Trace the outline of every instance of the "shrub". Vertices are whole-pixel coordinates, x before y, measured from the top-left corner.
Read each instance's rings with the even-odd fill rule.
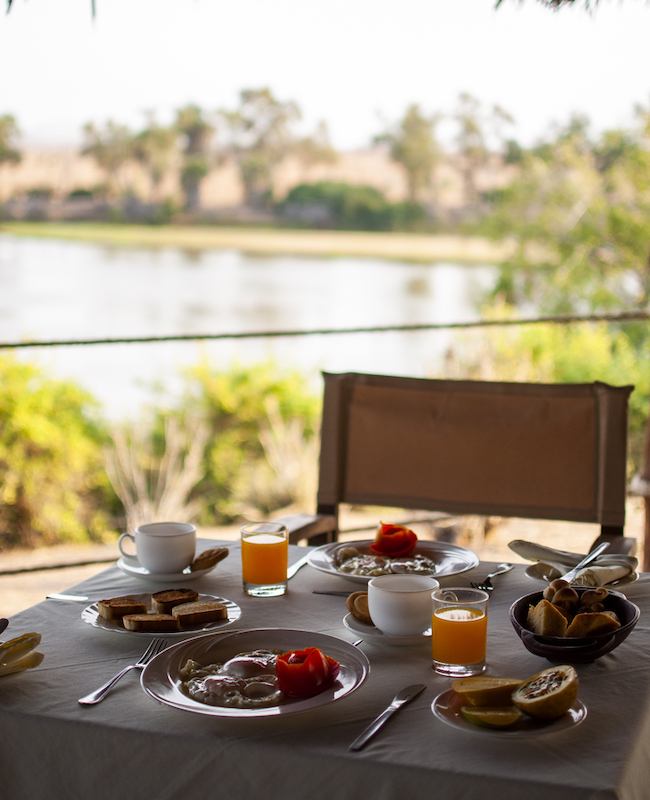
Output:
[[[104,471],[102,447],[106,437],[101,425],[97,420],[93,400],[72,382],[55,380],[47,376],[35,366],[9,356],[0,359],[0,547],[29,547],[66,541],[102,540],[109,531],[109,509],[114,508],[115,500]]]

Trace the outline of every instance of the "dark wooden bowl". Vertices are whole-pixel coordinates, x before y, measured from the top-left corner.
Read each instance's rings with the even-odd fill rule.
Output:
[[[530,605],[536,605],[543,597],[543,592],[539,591],[524,596],[515,601],[510,608],[509,615],[512,624],[524,645],[530,652],[554,662],[563,663],[589,663],[608,653],[621,644],[632,631],[640,616],[640,609],[620,593],[611,591],[605,601],[605,609],[615,612],[621,623],[621,627],[611,632],[583,638],[567,638],[543,636],[529,631],[525,626]],[[574,586],[579,595],[588,589]]]

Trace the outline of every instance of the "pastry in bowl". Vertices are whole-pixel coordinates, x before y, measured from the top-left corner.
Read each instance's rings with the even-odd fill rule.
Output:
[[[572,587],[578,595],[575,608],[567,612],[570,618],[565,618],[566,628],[560,620],[562,609],[547,599],[542,591],[526,595],[513,603],[509,612],[511,622],[524,645],[530,652],[558,663],[589,663],[618,647],[632,631],[638,620],[640,613],[638,607],[618,592],[609,591],[602,604],[604,611],[590,611],[596,598],[587,595],[583,603],[583,595],[594,590],[580,587]]]

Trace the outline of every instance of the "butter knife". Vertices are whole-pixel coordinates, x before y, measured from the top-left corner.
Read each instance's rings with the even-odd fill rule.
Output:
[[[578,563],[575,567],[570,570],[565,574],[560,577],[569,583],[571,583],[575,579],[580,571],[589,564],[593,562],[603,551],[609,547],[609,542],[603,542]]]
[[[297,562],[288,567],[287,574],[287,579],[292,578],[302,567],[308,563],[309,557],[309,553],[299,559]]]
[[[420,694],[426,687],[422,684],[418,684],[409,686],[397,693],[392,702],[363,732],[348,748],[353,751],[358,751],[374,736],[393,714]]]

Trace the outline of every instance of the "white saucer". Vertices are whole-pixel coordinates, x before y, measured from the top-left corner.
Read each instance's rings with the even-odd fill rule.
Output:
[[[373,625],[369,625],[362,622],[349,613],[343,619],[343,623],[346,628],[356,635],[369,642],[396,646],[415,645],[423,643],[430,639],[431,635],[431,629],[417,636],[399,637],[392,637],[385,634]]]
[[[167,583],[171,583],[180,581],[185,582],[194,580],[214,570],[217,565],[204,569],[191,571],[189,566],[180,573],[152,573],[140,565],[136,556],[130,557],[121,557],[116,564],[118,568],[128,575],[153,582]]]

